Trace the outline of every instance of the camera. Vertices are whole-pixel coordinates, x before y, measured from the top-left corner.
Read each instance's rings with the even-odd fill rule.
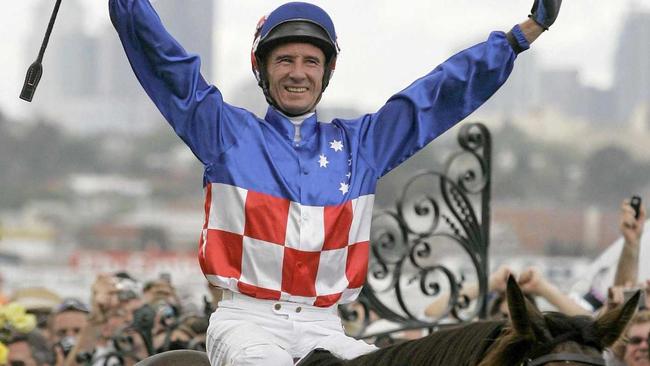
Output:
[[[66,336],[61,339],[56,345],[60,347],[62,351],[64,357],[66,357],[73,348],[75,346],[76,342],[75,338],[71,336]]]
[[[641,202],[642,201],[640,196],[636,195],[635,195],[630,198],[630,205],[633,209],[635,214],[635,219],[638,219],[640,214],[640,210]]]
[[[116,281],[115,286],[118,292],[117,293],[118,298],[121,302],[125,302],[139,297],[139,291],[137,282],[130,278],[120,277],[116,277]]]
[[[640,291],[640,295],[637,306],[640,309],[644,309],[646,306],[646,293],[645,289],[642,289],[637,288],[633,289],[629,289],[624,291],[623,294],[624,302],[626,302],[638,291]]]
[[[158,313],[160,314],[160,322],[164,327],[168,327],[175,323],[176,319],[177,312],[173,306],[169,304],[161,304],[158,309]]]

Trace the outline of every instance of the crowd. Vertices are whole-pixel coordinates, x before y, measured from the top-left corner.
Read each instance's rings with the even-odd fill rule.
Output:
[[[44,288],[17,289],[10,297],[3,293],[0,280],[0,366],[131,365],[151,355],[169,350],[186,349],[205,351],[205,339],[210,315],[216,308],[221,297],[220,289],[208,285],[210,296],[205,297],[202,310],[194,304],[182,304],[169,276],[164,274],[153,280],[141,283],[125,271],[111,274],[100,274],[93,283],[89,304],[77,298],[60,298],[56,293]],[[621,304],[638,288],[643,291],[638,310],[621,339],[605,354],[609,366],[650,366],[648,338],[650,331],[650,279],[637,283],[639,245],[645,219],[645,209],[636,218],[628,203],[624,202],[621,209],[620,229],[625,239],[624,249],[618,263],[614,282],[609,289],[607,298],[598,300],[590,293],[581,297],[565,293],[543,276],[538,268],[526,268],[518,272],[507,266],[501,266],[489,276],[489,317],[495,319],[507,317],[508,313],[504,295],[508,276],[513,275],[533,305],[541,298],[556,309],[569,315],[582,315],[597,316],[600,312]],[[441,296],[425,309],[425,316],[435,318],[447,309],[448,296]],[[478,285],[466,284],[458,294],[470,300],[478,295]]]
[[[650,366],[650,357],[649,353],[650,341],[650,279],[638,279],[639,259],[641,239],[646,218],[646,211],[642,206],[635,210],[627,199],[621,204],[619,225],[624,241],[623,248],[616,267],[614,281],[609,288],[606,298],[595,297],[596,291],[590,291],[585,294],[568,294],[544,277],[538,268],[527,268],[518,273],[507,266],[501,266],[489,276],[488,286],[490,300],[488,306],[488,314],[491,319],[508,318],[508,309],[505,299],[506,284],[510,275],[515,276],[521,289],[532,304],[536,306],[540,298],[544,300],[556,310],[571,316],[597,316],[612,308],[621,305],[637,291],[641,291],[637,312],[620,338],[611,349],[606,351],[605,358],[608,366]],[[425,316],[435,318],[445,311],[449,296],[447,295],[430,304],[425,310]],[[459,296],[470,299],[478,296],[478,284],[468,284],[460,290]]]
[[[24,289],[15,291],[0,308],[0,366],[26,366],[99,365],[104,366],[131,365],[153,354],[176,349],[188,349],[205,351],[205,337],[209,316],[213,311],[220,296],[219,290],[212,288],[209,297],[204,298],[203,310],[192,304],[182,304],[169,277],[165,275],[142,284],[125,271],[111,274],[101,274],[95,279],[89,304],[77,298],[60,298],[50,290],[43,288]]]

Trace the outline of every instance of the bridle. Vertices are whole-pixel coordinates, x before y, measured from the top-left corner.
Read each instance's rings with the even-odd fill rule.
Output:
[[[576,362],[580,364],[588,365],[601,366],[605,366],[606,364],[602,356],[588,356],[583,354],[571,353],[556,353],[554,354],[549,354],[545,355],[532,359],[528,359],[522,363],[522,366],[538,366],[545,365],[550,362],[556,362],[554,361],[565,362]]]
[[[585,365],[600,366],[606,366],[605,360],[601,355],[597,356],[591,356],[583,354],[567,352],[555,353],[550,353],[556,346],[564,342],[572,340],[579,336],[579,332],[573,331],[556,337],[547,343],[536,348],[530,355],[539,355],[534,357],[530,356],[525,358],[525,360],[519,366],[540,366],[545,365],[551,362],[563,362],[567,363],[572,362]]]

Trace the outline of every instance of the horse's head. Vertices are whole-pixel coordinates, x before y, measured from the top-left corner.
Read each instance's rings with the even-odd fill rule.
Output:
[[[504,336],[497,341],[491,351],[480,365],[523,365],[527,366],[578,365],[605,365],[602,356],[603,349],[612,345],[619,337],[634,314],[639,297],[638,293],[621,306],[605,313],[596,319],[586,316],[569,316],[554,312],[542,313],[526,300],[515,279],[511,276],[508,281],[507,298],[510,315],[510,324]]]

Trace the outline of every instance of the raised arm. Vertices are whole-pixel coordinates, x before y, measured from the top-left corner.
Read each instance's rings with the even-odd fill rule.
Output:
[[[518,283],[522,291],[545,298],[551,304],[556,307],[558,311],[570,316],[581,315],[591,315],[588,311],[577,303],[542,275],[541,271],[537,268],[533,267],[524,270],[518,278]]]
[[[118,34],[135,75],[146,92],[169,123],[200,160],[205,164],[233,143],[235,129],[231,125],[220,93],[217,88],[208,84],[200,74],[200,58],[196,55],[188,54],[182,47],[165,29],[159,17],[148,0],[109,0],[109,8],[111,20]]]
[[[624,239],[623,248],[617,264],[614,282],[614,286],[622,286],[626,287],[635,285],[637,281],[639,263],[640,243],[646,217],[646,209],[641,204],[639,217],[635,219],[635,213],[631,206],[629,201],[625,200],[621,205],[620,212],[619,226]]]
[[[528,48],[555,20],[562,0],[541,0],[535,1],[530,17],[507,33],[493,32],[487,41],[460,52],[450,58],[427,75],[417,80],[403,91],[392,96],[378,112],[363,119],[360,134],[361,153],[379,177],[384,175],[445,131],[472,113],[497,91],[506,80],[512,70],[516,56]]]
[[[488,283],[488,292],[505,293],[508,277],[512,274],[512,270],[506,266],[500,266],[497,270],[490,275]],[[449,302],[450,292],[444,292],[425,308],[424,315],[429,318],[436,318],[442,315],[447,308]],[[467,283],[459,292],[459,297],[466,297],[470,302],[479,296],[479,287],[477,282],[470,283]]]
[[[474,46],[453,56],[402,91],[392,96],[380,110],[365,117],[360,126],[359,141],[360,153],[374,170],[377,177],[381,177],[482,105],[506,80],[512,69],[516,54],[503,32],[493,32],[487,41]],[[528,43],[517,25],[512,31],[518,35],[514,38],[521,50],[528,49]]]

